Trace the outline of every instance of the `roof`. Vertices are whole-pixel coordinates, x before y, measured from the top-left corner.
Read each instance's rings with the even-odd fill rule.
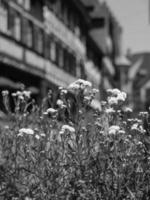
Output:
[[[131,66],[131,70],[135,69],[134,75],[134,79],[138,79],[138,87],[140,87],[145,84],[148,80],[150,80],[150,53],[148,52],[144,52],[142,53],[138,53],[131,56],[130,59],[132,64]]]
[[[87,9],[90,8],[94,8],[90,10],[92,11],[89,13],[91,18],[100,18],[105,15],[106,11],[106,8],[108,12],[108,8],[106,4],[107,3],[101,3],[97,0],[81,0],[81,1],[83,4]]]
[[[96,0],[81,0],[81,1],[84,5],[84,6],[88,7],[89,6],[96,6],[99,2]]]
[[[120,56],[118,56],[115,61],[116,65],[121,66],[130,66],[131,64],[131,63],[126,56],[122,55]]]
[[[72,0],[73,3],[77,8],[80,12],[84,18],[84,19],[88,25],[89,23],[90,25],[91,20],[89,15],[87,11],[84,3],[83,0],[78,0],[79,1],[75,0]],[[84,0],[85,1],[87,0]]]
[[[106,31],[103,29],[92,29],[89,33],[90,36],[98,47],[100,48],[103,53],[105,53],[107,50],[106,39],[105,41],[106,35]]]

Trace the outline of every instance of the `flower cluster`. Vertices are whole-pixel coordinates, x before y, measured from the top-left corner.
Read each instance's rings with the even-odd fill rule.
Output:
[[[120,102],[122,103],[126,100],[127,96],[125,92],[122,92],[118,89],[109,89],[107,90],[108,96],[108,104],[111,105],[118,105],[119,101]]]
[[[61,135],[65,133],[67,131],[71,133],[75,133],[75,128],[69,125],[63,125],[60,132]]]
[[[149,199],[149,187],[150,178],[149,174],[150,162],[150,115],[146,112],[141,112],[136,119],[132,110],[125,106],[126,94],[117,89],[112,89],[108,90],[108,100],[101,102],[101,109],[93,109],[89,105],[98,91],[97,89],[93,89],[91,82],[80,79],[69,85],[68,89],[59,88],[59,98],[54,102],[52,91],[49,91],[45,100],[45,104],[38,108],[34,107],[29,110],[26,107],[31,93],[22,90],[12,94],[16,102],[17,110],[14,114],[7,112],[9,123],[0,128],[0,195],[2,199],[24,199],[28,200],[43,199],[88,199]],[[3,93],[3,99],[6,106],[8,105],[9,93],[5,90]]]
[[[46,111],[47,112],[42,113],[46,116],[53,117],[56,117],[58,112],[56,109],[52,108],[48,108]]]
[[[60,99],[58,99],[56,103],[60,109],[62,109],[66,108],[66,106],[62,100]]]
[[[31,97],[31,92],[29,91],[23,90],[25,91],[17,91],[16,93],[12,93],[12,96],[17,98],[21,100],[28,99],[32,98]]]
[[[91,89],[92,85],[89,81],[81,80],[83,79],[79,79],[69,85],[68,87],[69,91],[74,92],[72,93],[77,93],[77,95],[80,91],[84,91],[84,93],[86,93],[90,90],[88,89]]]
[[[111,135],[115,135],[119,132],[120,128],[120,127],[116,125],[113,125],[109,127],[109,134]]]
[[[23,136],[23,134],[30,135],[34,135],[34,131],[32,129],[28,128],[21,128],[19,131],[18,137],[19,136]]]

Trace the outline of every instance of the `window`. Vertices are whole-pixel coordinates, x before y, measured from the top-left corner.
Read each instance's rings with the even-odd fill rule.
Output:
[[[49,0],[49,5],[50,9],[54,11],[55,9],[56,0]]]
[[[53,38],[51,38],[50,47],[50,58],[54,63],[56,60],[56,43]]]
[[[8,30],[11,36],[14,38],[19,41],[21,40],[21,18],[19,14],[13,10],[14,9],[9,8],[9,12],[8,23]]]
[[[23,8],[29,11],[31,6],[31,0],[16,0],[17,3]]]
[[[74,31],[75,29],[75,24],[74,13],[72,13],[74,12],[70,13],[70,18],[69,16],[70,22],[69,22],[71,30]]]
[[[64,53],[64,67],[65,71],[69,72],[69,54],[67,50],[65,48]]]
[[[72,54],[71,61],[71,65],[72,71],[72,75],[76,76],[76,57],[73,55]]]
[[[84,61],[80,60],[77,65],[76,68],[77,66],[76,70],[76,74],[78,78],[82,78],[85,79],[84,66],[83,62]]]
[[[50,50],[50,39],[48,35],[46,33],[44,36],[44,48],[45,46],[44,51],[45,53],[44,54],[46,59],[49,59],[50,57],[50,52],[49,54]]]
[[[34,27],[34,50],[41,54],[43,53],[44,45],[44,38],[43,31],[39,28],[35,26]]]
[[[80,26],[80,22],[79,17],[76,13],[75,16],[75,29],[74,27],[75,34],[79,39],[81,34]]]
[[[76,74],[76,59],[74,55],[72,54],[74,53],[68,53],[69,66],[68,71],[69,73],[75,76]]]
[[[60,0],[55,0],[55,2],[54,11],[56,15],[59,15],[60,7]]]
[[[21,19],[19,14],[17,13],[15,13],[14,22],[14,38],[19,41],[21,40]]]
[[[62,68],[64,64],[63,50],[62,46],[58,43],[57,42],[56,49],[56,61],[58,66]]]
[[[26,34],[26,43],[28,47],[33,47],[33,26],[32,22],[28,21],[27,20]]]
[[[37,32],[37,41],[34,42],[37,42],[37,49],[36,49],[41,55],[43,52],[43,44],[44,46],[43,41],[44,37],[43,39],[43,34],[42,30],[38,29]]]
[[[1,6],[0,7],[0,31],[4,32],[5,34],[7,32],[8,24],[8,9],[6,5],[2,0],[2,2],[0,1]]]
[[[15,35],[14,34],[14,19],[15,13],[13,9],[9,7],[8,20],[8,30],[11,36]]]
[[[31,6],[31,1],[29,0],[24,0],[24,7],[28,12],[30,10]]]
[[[62,16],[64,23],[68,26],[69,21],[68,18],[68,9],[67,5],[63,4],[62,7]]]
[[[17,0],[17,3],[22,6],[23,6],[24,1],[27,1],[25,0]]]
[[[60,47],[59,56],[59,65],[62,69],[64,65],[64,52],[63,47]]]

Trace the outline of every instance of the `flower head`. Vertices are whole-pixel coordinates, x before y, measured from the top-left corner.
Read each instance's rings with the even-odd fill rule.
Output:
[[[31,91],[24,91],[22,92],[25,97],[29,99],[31,96]]]
[[[108,95],[108,104],[111,105],[116,105],[120,102],[124,102],[125,101],[127,96],[125,92],[122,92],[118,89],[109,89],[108,91],[107,89]]]
[[[71,126],[67,125],[63,125],[61,129],[60,134],[64,134],[65,131],[68,131],[72,133],[75,133],[75,128]]]
[[[58,99],[56,104],[60,107],[58,108],[66,108],[66,104],[65,106],[64,103],[61,99]]]
[[[8,90],[4,90],[3,92],[2,90],[2,96],[6,96],[10,93],[9,92]]]
[[[86,81],[82,79],[78,79],[78,80],[70,84],[68,88],[70,91],[77,93],[81,90],[84,90],[82,91],[87,92],[88,89],[91,89],[92,85],[89,81]]]
[[[48,108],[46,112],[48,114],[53,115],[57,113],[57,110],[53,108]]]
[[[120,127],[116,125],[113,125],[109,127],[109,133],[110,135],[114,135],[119,132],[120,128]]]
[[[115,110],[114,109],[110,107],[111,108],[106,108],[105,112],[109,114],[111,114],[115,112]]]
[[[18,136],[22,136],[24,134],[29,135],[33,135],[34,133],[34,132],[32,129],[28,128],[21,128],[19,131],[19,132]]]

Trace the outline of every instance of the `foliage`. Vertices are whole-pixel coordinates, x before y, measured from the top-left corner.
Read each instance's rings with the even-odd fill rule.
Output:
[[[101,109],[95,109],[90,106],[95,96],[97,90],[93,89],[90,82],[82,80],[78,80],[70,85],[67,89],[61,88],[59,98],[52,108],[47,107],[46,101],[50,101],[51,93],[44,99],[41,107],[38,107],[33,100],[30,100],[30,93],[26,91],[19,91],[12,94],[14,100],[15,108],[12,113],[9,105],[9,96],[7,91],[3,91],[3,99],[7,113],[7,117],[10,123],[1,128],[0,135],[0,199],[15,200],[19,200],[23,199],[28,200],[90,200],[139,200],[148,200],[150,195],[150,145],[149,116],[147,112],[141,112],[137,118],[132,118],[132,110],[125,106],[126,94],[116,89],[108,90],[108,97],[106,102],[101,102]]]

